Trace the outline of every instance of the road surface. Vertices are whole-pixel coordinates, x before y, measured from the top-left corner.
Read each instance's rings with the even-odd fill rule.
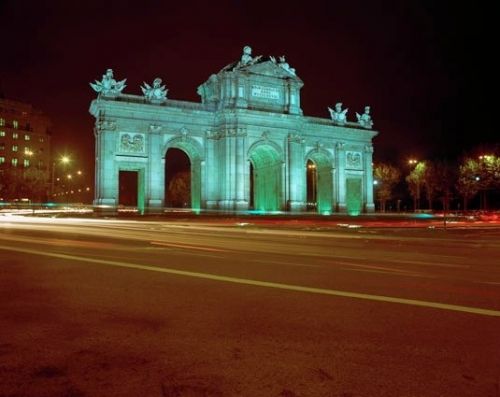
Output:
[[[322,231],[271,229],[241,223],[161,222],[42,218],[0,217],[0,397],[162,396],[331,396],[340,397],[401,396],[500,397],[500,229],[467,230],[341,228]]]

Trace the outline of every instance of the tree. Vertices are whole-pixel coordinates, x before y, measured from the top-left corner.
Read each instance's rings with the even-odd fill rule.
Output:
[[[471,198],[477,194],[480,188],[480,168],[479,163],[475,160],[467,157],[459,167],[459,174],[457,182],[456,187],[458,191],[461,195],[463,199],[463,208],[465,212],[467,209],[468,203]]]
[[[393,166],[388,164],[381,163],[375,166],[374,171],[374,178],[378,181],[376,193],[377,199],[380,200],[381,207],[381,211],[385,213],[386,206],[386,202],[392,198],[394,186],[399,182],[401,174],[399,170]]]
[[[457,189],[462,195],[464,202],[464,210],[466,210],[468,200],[480,192],[481,196],[481,208],[487,209],[486,194],[488,190],[500,188],[500,156],[492,155],[481,155],[477,160],[469,157],[464,159],[459,168],[459,176],[457,185]]]
[[[178,172],[173,176],[168,185],[168,205],[174,207],[191,207],[190,192],[190,185],[191,177],[190,172]]]
[[[441,199],[444,212],[447,212],[449,209],[449,203],[453,193],[453,188],[456,182],[457,177],[456,168],[452,166],[446,161],[436,161],[433,166],[434,170],[433,175],[437,184],[436,192],[440,194]]]
[[[414,212],[419,208],[419,203],[421,192],[421,188],[424,182],[425,178],[426,162],[418,162],[415,167],[405,179],[408,185],[408,188],[414,202]]]
[[[47,198],[48,179],[46,173],[36,168],[31,167],[24,170],[23,175],[23,179],[21,187],[21,192],[23,197],[27,197],[34,201],[40,202]]]
[[[9,200],[23,198],[28,198],[33,201],[40,201],[46,198],[48,183],[47,176],[42,170],[35,168],[31,168],[5,167],[0,170],[0,194],[4,199]]]
[[[440,184],[439,176],[435,164],[431,162],[426,162],[423,177],[423,184],[425,188],[425,192],[428,203],[428,207],[431,211],[433,206],[432,204],[434,197],[439,188]]]
[[[19,198],[21,189],[22,178],[22,174],[20,170],[16,167],[4,166],[0,171],[0,194],[4,200],[10,200]]]

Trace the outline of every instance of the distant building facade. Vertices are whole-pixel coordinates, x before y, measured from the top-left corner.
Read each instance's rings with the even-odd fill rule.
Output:
[[[332,108],[330,119],[304,116],[300,103],[300,89],[304,84],[283,57],[252,57],[250,47],[245,47],[240,60],[229,64],[198,87],[201,103],[167,99],[167,90],[159,78],[141,88],[144,96],[124,94],[125,80],[115,82],[112,69],[108,70],[101,80],[91,84],[99,97],[91,102],[90,112],[96,119],[94,131],[96,143],[95,205],[117,207],[120,199],[119,174],[124,171],[137,173],[137,204],[140,209],[161,209],[166,203],[166,161],[170,149],[179,149],[187,155],[190,163],[191,207],[197,209],[243,210],[252,209],[264,212],[281,211],[304,211],[312,209],[320,213],[343,212],[356,213],[373,211],[372,139],[378,133],[372,129],[373,123],[367,106],[363,115],[357,114],[357,122],[347,121],[346,112],[338,102],[335,112]]]
[[[18,169],[27,169],[33,167],[42,171],[45,173],[46,180],[49,180],[50,176],[51,144],[51,120],[39,110],[35,109],[32,105],[13,100],[0,98],[0,170],[11,167]]]

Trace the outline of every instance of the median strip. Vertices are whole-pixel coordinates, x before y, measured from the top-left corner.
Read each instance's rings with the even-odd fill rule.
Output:
[[[51,253],[30,249],[12,247],[8,246],[0,245],[0,250],[4,250],[23,253],[75,261],[101,264],[109,266],[151,271],[189,277],[247,285],[309,293],[375,301],[393,303],[453,311],[489,316],[500,317],[500,311],[480,308],[417,300],[385,296],[367,294],[345,291],[302,286],[240,278],[206,273],[188,271],[144,265],[123,262],[83,257],[65,254]]]

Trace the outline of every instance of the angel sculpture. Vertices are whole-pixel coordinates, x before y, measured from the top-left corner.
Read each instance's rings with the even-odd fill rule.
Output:
[[[365,110],[363,114],[361,115],[356,112],[356,116],[359,124],[364,128],[371,129],[373,126],[373,121],[370,115],[370,106],[365,106]]]
[[[154,103],[162,103],[166,101],[166,97],[167,95],[168,89],[165,88],[165,85],[162,86],[162,79],[157,78],[153,81],[153,85],[152,87],[144,81],[144,87],[140,86],[145,97],[149,102]]]
[[[115,97],[119,95],[126,86],[125,83],[126,79],[117,82],[114,78],[112,69],[107,69],[100,82],[96,80],[95,83],[90,83],[90,86],[97,92],[105,96],[110,96]]]
[[[347,120],[347,116],[348,108],[342,110],[342,104],[343,103],[339,102],[335,104],[335,110],[328,107],[332,121],[336,124],[343,125],[345,124]]]

